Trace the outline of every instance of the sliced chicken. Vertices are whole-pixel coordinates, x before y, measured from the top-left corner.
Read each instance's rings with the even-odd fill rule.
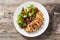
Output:
[[[29,23],[25,29],[25,31],[29,32],[36,31],[39,29],[39,26],[40,28],[43,23],[43,18],[44,20],[42,12],[40,11],[36,13],[35,21],[34,19],[30,24]]]

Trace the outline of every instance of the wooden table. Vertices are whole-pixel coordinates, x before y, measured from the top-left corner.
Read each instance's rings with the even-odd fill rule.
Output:
[[[0,0],[0,40],[60,40],[60,0]],[[13,24],[13,20],[12,22],[13,18],[14,12],[17,7],[21,4],[27,1],[35,1],[40,3],[44,5],[48,11],[49,13],[50,18],[50,22],[48,27],[46,31],[41,35],[37,37],[33,38],[29,38],[25,37],[18,33]]]

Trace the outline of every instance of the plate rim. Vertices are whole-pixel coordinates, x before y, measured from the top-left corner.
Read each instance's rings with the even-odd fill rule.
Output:
[[[37,3],[44,7],[44,8],[46,11],[48,15],[48,22],[47,27],[41,34],[34,36],[27,36],[22,34],[23,36],[28,37],[36,37],[44,33],[48,27],[49,23],[49,16],[48,12],[45,7],[41,4],[37,2],[35,2],[33,3]],[[15,13],[14,14],[13,19],[13,23],[17,31],[21,34],[16,27],[14,21]],[[25,2],[18,6],[16,10],[15,11],[16,13],[16,11],[19,7],[25,3],[29,2],[33,2],[34,1],[29,1]]]

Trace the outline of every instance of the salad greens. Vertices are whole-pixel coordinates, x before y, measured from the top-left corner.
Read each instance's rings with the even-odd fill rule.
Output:
[[[22,28],[27,26],[27,23],[31,22],[32,18],[31,20],[30,17],[35,18],[32,16],[36,14],[36,10],[34,8],[36,7],[32,4],[30,4],[30,6],[26,8],[23,7],[21,11],[21,14],[20,12],[17,18],[17,22],[21,27]]]

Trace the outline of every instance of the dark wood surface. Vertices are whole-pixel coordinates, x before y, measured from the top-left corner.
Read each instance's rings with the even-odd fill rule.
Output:
[[[0,40],[60,40],[60,0],[33,0],[40,3],[45,6],[48,11],[49,12],[50,22],[49,25],[46,31],[41,35],[37,37],[34,38],[29,38],[22,36],[21,34],[18,33],[13,24],[13,15],[14,15],[14,12],[16,8],[21,4],[23,3],[30,0],[23,0],[21,1],[21,0],[0,0]],[[30,1],[31,1],[31,0]]]

